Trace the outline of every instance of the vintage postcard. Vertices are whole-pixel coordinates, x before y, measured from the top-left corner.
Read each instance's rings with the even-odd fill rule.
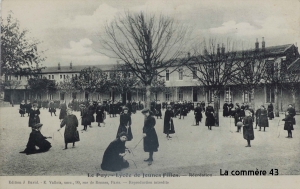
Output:
[[[0,155],[0,188],[194,188],[299,188],[300,162],[300,97],[300,0],[211,0],[51,0],[2,0],[1,23]]]

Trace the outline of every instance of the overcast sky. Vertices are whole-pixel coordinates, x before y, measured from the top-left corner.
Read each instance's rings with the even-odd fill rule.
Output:
[[[192,27],[194,39],[199,42],[205,38],[212,37],[220,39],[226,39],[229,37],[231,40],[240,41],[253,47],[257,37],[260,43],[264,36],[267,46],[300,43],[300,0],[228,0],[115,0],[6,0],[2,0],[2,16],[6,17],[10,9],[13,13],[14,17],[20,21],[21,27],[28,29],[31,36],[44,42],[39,47],[39,49],[47,50],[46,54],[47,58],[43,65],[46,66],[56,66],[59,62],[63,65],[68,65],[71,61],[73,65],[88,64],[101,64],[114,63],[116,61],[98,53],[96,48],[99,43],[98,36],[102,34],[104,24],[111,21],[116,15],[124,13],[124,11],[145,11],[148,13],[160,14],[161,13],[173,17],[177,20]]]

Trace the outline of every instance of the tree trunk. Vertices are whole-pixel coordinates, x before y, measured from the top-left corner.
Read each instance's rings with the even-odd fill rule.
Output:
[[[13,108],[14,106],[14,90],[12,90],[11,93],[11,104]]]
[[[256,89],[252,88],[251,93],[251,100],[252,108],[254,112],[256,111],[255,102],[255,90]]]
[[[292,102],[293,106],[295,109],[296,111],[296,106],[295,108],[296,102],[296,97],[294,89],[292,92]]]
[[[214,106],[215,114],[214,112],[215,122],[215,126],[219,126],[219,102],[220,100],[219,95],[219,91],[218,93],[214,95]]]
[[[275,104],[275,117],[279,117],[279,108],[278,93],[278,84],[276,84],[275,87],[274,91],[275,95],[274,93],[275,97],[274,101],[276,102],[274,102]]]
[[[150,90],[151,86],[150,85],[146,85],[146,97],[145,104],[145,108],[149,108],[150,109],[151,105],[150,107],[151,104],[151,100],[150,102],[151,98],[151,94]]]

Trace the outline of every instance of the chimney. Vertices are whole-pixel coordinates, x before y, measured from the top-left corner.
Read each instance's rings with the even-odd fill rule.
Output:
[[[72,70],[72,61],[70,64],[70,70]]]
[[[190,59],[190,52],[188,52],[187,55],[188,55],[188,59]]]
[[[220,54],[220,47],[218,43],[217,48],[217,55],[219,58]]]
[[[38,63],[36,63],[36,69],[40,68],[39,67]]]
[[[221,50],[223,56],[225,54],[225,50],[224,43],[222,43],[222,47]]]
[[[262,49],[264,52],[265,48],[265,44],[264,37],[262,37]]]
[[[61,70],[60,63],[58,63],[58,70]]]
[[[256,38],[255,46],[255,50],[258,51],[259,49],[259,45],[258,38]]]

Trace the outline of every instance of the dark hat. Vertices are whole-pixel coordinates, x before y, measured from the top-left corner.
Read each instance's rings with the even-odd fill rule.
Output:
[[[43,124],[39,123],[38,123],[33,126],[32,127],[32,128],[37,129],[43,126]]]
[[[168,105],[167,108],[172,108],[171,105]]]
[[[143,114],[151,111],[147,108],[144,109],[140,112],[143,113]]]

